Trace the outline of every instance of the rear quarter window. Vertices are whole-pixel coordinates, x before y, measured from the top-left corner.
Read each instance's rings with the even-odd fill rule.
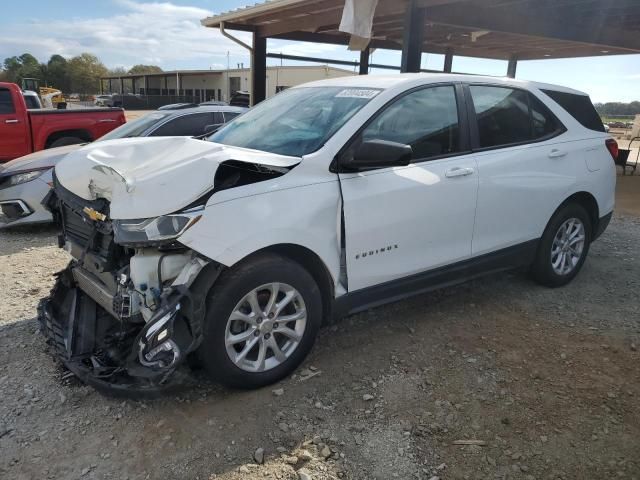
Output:
[[[605,132],[601,119],[591,101],[587,95],[581,95],[550,90],[541,90],[557,103],[582,125],[588,129],[601,132]]]

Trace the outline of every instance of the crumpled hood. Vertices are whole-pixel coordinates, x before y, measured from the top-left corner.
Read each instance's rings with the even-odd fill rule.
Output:
[[[41,168],[45,167],[54,166],[65,156],[72,151],[77,150],[82,145],[70,145],[66,146],[42,150],[10,161],[0,166],[0,174],[7,174],[15,172]]]
[[[270,166],[289,167],[297,164],[302,159],[234,147],[183,137],[151,137],[113,140],[94,143],[70,153],[57,165],[55,171],[57,179],[62,186],[76,195],[87,200],[105,198],[111,202],[110,217],[118,219],[133,219],[154,217],[174,212],[188,205],[213,188],[215,174],[221,162],[233,160]]]

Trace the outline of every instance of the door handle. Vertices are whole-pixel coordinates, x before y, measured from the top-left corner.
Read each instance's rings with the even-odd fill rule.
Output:
[[[111,119],[102,119],[98,120],[98,123],[113,123],[117,120]]]
[[[454,167],[444,173],[447,178],[458,177],[470,175],[474,173],[474,169],[472,168],[468,168]]]
[[[563,157],[567,155],[567,152],[565,151],[560,150],[556,149],[552,149],[548,156],[550,158],[559,158]]]
[[[9,119],[5,120],[5,123],[8,124],[14,124],[19,123],[19,120],[15,119]]]

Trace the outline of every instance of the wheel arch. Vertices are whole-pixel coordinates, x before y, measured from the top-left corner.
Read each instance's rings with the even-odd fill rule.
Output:
[[[61,138],[68,137],[74,137],[79,138],[85,141],[90,142],[94,140],[93,137],[89,131],[84,129],[76,129],[72,130],[63,130],[54,132],[49,135],[45,143],[45,148],[49,148],[54,142]]]
[[[579,191],[566,198],[554,212],[551,218],[562,208],[571,203],[575,203],[583,207],[589,215],[591,221],[592,235],[599,230],[598,229],[600,218],[599,206],[595,197],[590,193],[586,191]]]
[[[299,264],[311,274],[319,288],[322,300],[323,314],[323,324],[327,323],[332,316],[335,296],[335,291],[334,280],[329,269],[320,256],[308,248],[297,244],[283,243],[268,246],[258,250],[245,257],[240,261],[244,262],[256,255],[267,253],[274,253],[287,258]]]

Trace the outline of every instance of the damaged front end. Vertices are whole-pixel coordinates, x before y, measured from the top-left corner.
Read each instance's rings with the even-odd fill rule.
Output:
[[[153,394],[190,383],[192,375],[184,362],[201,344],[206,293],[219,274],[221,266],[199,255],[172,239],[171,231],[183,231],[199,219],[195,211],[152,220],[120,222],[109,220],[109,202],[104,199],[88,201],[63,188],[54,177],[54,188],[44,202],[63,230],[59,240],[60,246],[66,248],[74,259],[65,270],[59,272],[50,296],[40,301],[38,316],[42,331],[66,367],[85,382],[105,392],[128,394]]]

